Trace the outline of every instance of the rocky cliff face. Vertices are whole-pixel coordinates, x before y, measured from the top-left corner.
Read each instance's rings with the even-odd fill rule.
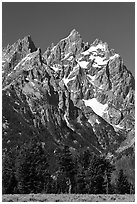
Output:
[[[3,93],[3,147],[5,150],[14,146],[18,147],[25,141],[31,137],[37,136],[42,143],[47,145],[55,150],[57,146],[61,146],[65,144],[75,149],[88,148],[98,154],[104,154],[109,157],[120,154],[122,152],[134,147],[134,83],[134,79],[130,71],[125,66],[121,57],[114,50],[110,50],[107,44],[97,39],[92,44],[84,43],[79,33],[74,29],[68,37],[64,38],[56,45],[51,46],[42,54],[40,49],[36,48],[30,36],[26,37],[22,40],[18,40],[15,44],[9,45],[3,49],[2,67]]]

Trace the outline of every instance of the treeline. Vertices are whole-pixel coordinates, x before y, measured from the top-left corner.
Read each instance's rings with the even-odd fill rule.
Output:
[[[115,178],[115,182],[112,182],[112,175],[115,170],[115,166],[103,157],[97,156],[92,153],[88,150],[86,150],[82,153],[78,153],[70,151],[69,147],[65,146],[61,149],[55,149],[54,154],[45,151],[47,146],[43,147],[42,143],[33,138],[30,142],[24,144],[19,148],[13,149],[9,151],[3,153],[2,178],[2,190],[3,194],[13,194],[20,193],[18,194],[41,193],[52,193],[56,194],[61,193],[93,194],[111,194],[115,193],[120,194],[128,194],[135,193],[134,185],[128,181],[128,180],[122,169],[118,172],[117,178]]]

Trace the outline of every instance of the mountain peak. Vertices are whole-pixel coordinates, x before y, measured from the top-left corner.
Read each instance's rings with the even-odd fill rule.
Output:
[[[77,29],[73,29],[69,34],[67,37],[62,39],[61,42],[64,40],[70,40],[72,42],[79,40],[81,37],[79,33],[77,33],[79,32],[75,30]]]
[[[79,35],[79,33],[76,29],[72,29],[72,32],[71,30],[70,35]]]
[[[75,30],[77,29],[73,29],[70,33],[68,37],[72,39],[73,39],[73,41],[77,40],[77,38],[81,38],[81,37],[78,31]]]
[[[31,52],[33,52],[37,50],[37,48],[35,46],[34,41],[33,43],[31,35],[29,35],[25,36],[21,41],[21,45],[22,43],[25,47],[27,45]]]

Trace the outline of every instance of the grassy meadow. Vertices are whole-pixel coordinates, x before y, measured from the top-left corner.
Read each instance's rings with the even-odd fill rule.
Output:
[[[87,194],[12,194],[14,195],[8,194],[10,195],[3,195],[2,198],[2,202],[135,202],[135,195],[131,195],[125,194],[126,195],[114,194],[109,195],[97,194],[99,195]]]

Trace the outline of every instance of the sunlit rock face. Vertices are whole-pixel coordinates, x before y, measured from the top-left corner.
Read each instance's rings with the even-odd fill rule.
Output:
[[[41,50],[36,48],[30,36],[25,37],[23,40],[19,40],[15,43],[3,49],[2,67],[3,97],[3,146],[5,150],[14,146],[19,146],[31,137],[37,136],[41,142],[46,142],[52,148],[66,144],[76,149],[88,148],[98,154],[114,155],[126,150],[134,147],[134,83],[134,79],[130,71],[125,66],[122,58],[113,50],[109,49],[108,44],[97,39],[91,44],[83,42],[82,38],[76,30],[72,30],[69,36],[63,39],[56,45],[49,47],[42,55]]]

